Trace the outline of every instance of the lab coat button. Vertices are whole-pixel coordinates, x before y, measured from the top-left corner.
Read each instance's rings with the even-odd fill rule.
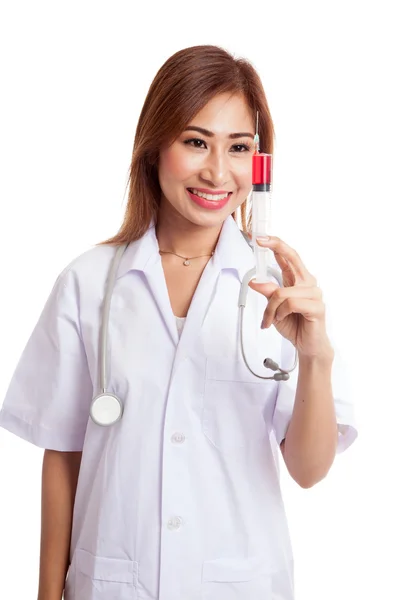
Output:
[[[177,516],[170,518],[167,525],[169,529],[173,531],[176,530],[180,529],[182,523],[182,519],[179,517],[175,517]]]
[[[172,443],[178,444],[182,444],[185,440],[186,439],[184,434],[180,433],[175,433],[172,437],[171,439]]]

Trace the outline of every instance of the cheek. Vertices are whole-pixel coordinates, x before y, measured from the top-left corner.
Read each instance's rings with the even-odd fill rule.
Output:
[[[240,183],[240,189],[247,195],[245,196],[249,195],[252,189],[252,181],[251,174],[249,177],[248,175],[241,178]]]
[[[235,175],[235,183],[238,190],[238,194],[236,198],[234,209],[236,210],[249,196],[252,190],[252,180],[251,161],[249,165],[248,161],[247,164],[240,165],[236,170]]]
[[[193,173],[194,167],[193,162],[188,155],[177,148],[172,147],[160,154],[159,169],[160,184],[162,181],[171,183],[184,181]]]
[[[241,187],[248,189],[251,189],[252,185],[252,161],[245,160],[238,171],[238,178],[240,182]]]
[[[236,184],[239,189],[243,193],[247,196],[249,195],[252,189],[252,176],[251,167],[247,165],[240,169],[236,173]]]

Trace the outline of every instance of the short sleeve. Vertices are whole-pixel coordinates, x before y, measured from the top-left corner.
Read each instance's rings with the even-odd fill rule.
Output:
[[[340,353],[331,339],[335,354],[332,370],[332,386],[338,430],[338,438],[337,453],[341,453],[353,443],[357,436],[357,431],[354,412],[354,405],[352,399],[352,392],[346,365],[342,359]],[[280,444],[285,437],[292,415],[295,399],[298,377],[298,364],[296,368],[291,374],[288,381],[279,382],[276,402],[274,410],[272,425],[276,440]],[[282,368],[290,368],[294,365],[295,357],[295,347],[284,338],[282,344]]]
[[[58,278],[20,358],[8,388],[0,414],[0,426],[22,438],[42,448],[63,451],[82,451],[93,389],[88,367],[86,355],[80,333],[78,308],[79,304],[78,286],[74,273],[66,269]]]

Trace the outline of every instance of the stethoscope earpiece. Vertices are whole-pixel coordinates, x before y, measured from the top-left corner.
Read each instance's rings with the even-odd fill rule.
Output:
[[[280,370],[278,364],[271,359],[270,358],[266,358],[263,363],[264,365],[264,367],[268,368],[274,371]]]
[[[280,373],[278,373],[274,374],[273,379],[276,381],[286,381],[290,378],[289,373],[286,372],[281,369],[280,368],[276,362],[269,358],[266,358],[263,363],[265,367],[274,371],[280,371]]]
[[[276,381],[285,381],[289,380],[290,377],[288,373],[285,372],[282,372],[274,374],[273,379]]]

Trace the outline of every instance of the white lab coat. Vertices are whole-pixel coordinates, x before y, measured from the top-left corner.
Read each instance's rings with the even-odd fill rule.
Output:
[[[125,251],[118,271],[110,312],[108,370],[109,390],[124,401],[123,419],[112,427],[98,427],[88,417],[92,397],[98,392],[99,326],[106,279],[116,247],[102,246],[93,248],[77,258],[60,274],[16,368],[0,416],[1,426],[40,447],[62,451],[83,451],[74,512],[69,574],[64,595],[68,600],[293,600],[292,553],[279,483],[277,450],[290,421],[295,395],[297,371],[287,383],[258,379],[246,369],[239,349],[238,300],[241,278],[254,264],[253,254],[231,216],[225,221],[215,254],[206,267],[191,304],[181,337],[170,304],[154,227]],[[266,355],[288,369],[294,361],[294,348],[272,328],[260,330],[266,299],[249,288],[244,327],[246,350],[251,367],[262,375],[272,374],[261,364]],[[337,451],[345,450],[356,437],[352,404],[334,367],[333,389],[338,423],[344,426]]]

